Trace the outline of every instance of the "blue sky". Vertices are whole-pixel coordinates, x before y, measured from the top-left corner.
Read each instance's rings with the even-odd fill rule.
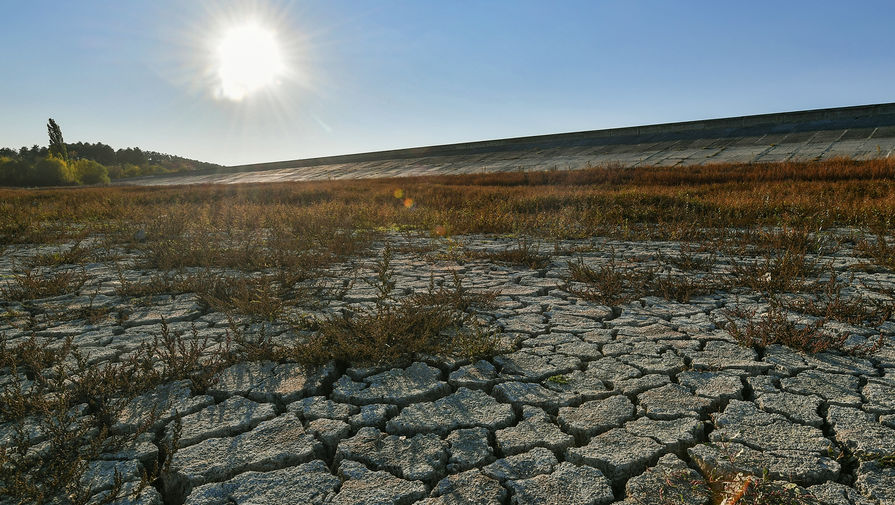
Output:
[[[144,0],[8,1],[3,6],[4,27],[0,34],[0,146],[47,144],[45,124],[49,116],[60,124],[66,141],[104,142],[116,148],[134,146],[228,165],[445,143],[783,111],[895,101],[895,62],[890,34],[895,2],[754,1],[505,1],[427,0],[229,1]],[[276,84],[237,102],[215,96],[209,48],[225,29],[251,18],[273,29],[290,69]]]

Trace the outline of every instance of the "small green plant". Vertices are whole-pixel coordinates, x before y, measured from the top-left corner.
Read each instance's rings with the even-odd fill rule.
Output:
[[[886,468],[895,468],[895,453],[881,455],[873,460],[881,467]]]
[[[554,375],[547,378],[546,381],[556,384],[561,385],[565,385],[569,383],[569,382],[568,378],[564,375]]]

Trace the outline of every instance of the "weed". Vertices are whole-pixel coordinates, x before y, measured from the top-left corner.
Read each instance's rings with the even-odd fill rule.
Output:
[[[833,350],[852,355],[868,355],[878,350],[883,342],[882,334],[874,344],[863,346],[847,346],[848,335],[835,335],[823,329],[827,319],[821,318],[809,323],[799,323],[791,319],[778,303],[772,302],[766,312],[760,317],[756,318],[756,311],[749,312],[737,307],[726,311],[727,324],[722,326],[743,346],[764,348],[773,344],[780,344],[810,354]]]
[[[649,288],[651,292],[668,300],[672,300],[682,303],[688,303],[692,297],[711,293],[724,286],[716,281],[706,278],[697,279],[687,276],[665,274],[655,277],[650,284]]]
[[[570,383],[567,377],[563,375],[554,375],[547,378],[546,381],[556,384],[563,385]]]
[[[83,241],[79,240],[67,249],[48,253],[37,254],[29,259],[29,264],[33,267],[43,266],[48,267],[52,267],[66,265],[72,265],[85,263],[93,254],[92,249],[82,245]]]
[[[692,470],[688,469],[675,469],[659,467],[655,467],[647,471],[647,475],[651,473],[658,473],[660,480],[644,487],[634,485],[634,489],[628,488],[627,498],[632,504],[645,505],[682,505],[692,503],[703,503],[712,495],[708,483]]]
[[[738,284],[766,295],[794,292],[805,290],[818,270],[817,260],[810,259],[804,250],[794,249],[787,249],[775,254],[768,253],[761,259],[734,264],[732,272]]]
[[[446,307],[459,312],[468,312],[474,309],[488,309],[493,308],[493,304],[498,292],[494,291],[482,291],[470,292],[463,284],[463,278],[457,271],[451,270],[451,283],[448,287],[441,283],[436,289],[434,277],[431,277],[427,292],[415,293],[410,296],[410,302],[425,306]]]
[[[890,245],[890,240],[885,235],[880,233],[873,242],[863,239],[856,244],[856,251],[863,256],[871,259],[878,266],[891,270],[895,270],[895,245]]]
[[[115,292],[121,296],[144,297],[184,293],[196,293],[205,305],[217,311],[253,316],[263,320],[272,321],[282,314],[286,306],[320,306],[326,299],[338,297],[338,291],[322,279],[305,282],[306,272],[297,273],[279,269],[271,273],[232,275],[206,268],[201,270],[177,273],[162,272],[151,274],[147,280],[139,282],[130,282],[120,269],[118,274],[119,282]]]
[[[110,436],[110,430],[124,405],[135,396],[165,382],[181,379],[190,379],[196,392],[202,393],[211,383],[212,377],[226,365],[246,358],[231,353],[227,343],[214,354],[208,352],[210,344],[193,329],[189,338],[173,332],[162,322],[160,335],[145,344],[127,360],[93,367],[73,345],[70,336],[61,347],[49,350],[34,338],[11,347],[0,337],[0,368],[9,370],[12,381],[0,394],[0,423],[9,423],[17,428],[18,434],[10,445],[0,450],[0,492],[22,503],[43,503],[64,495],[68,503],[85,504],[91,497],[81,479],[86,469],[86,462],[97,459],[100,453],[112,450],[125,440]],[[121,497],[119,480],[113,491],[104,493],[104,500],[111,502]],[[136,437],[153,422],[150,418],[132,437]],[[34,429],[26,429],[26,422],[35,425]],[[39,434],[38,439],[27,434],[33,432]],[[148,481],[158,476],[154,471]]]
[[[38,268],[28,268],[24,272],[13,275],[12,281],[8,281],[5,288],[0,288],[0,293],[6,298],[12,300],[29,300],[45,298],[75,292],[81,288],[87,279],[86,273],[82,270],[69,269],[49,271]]]
[[[815,498],[809,491],[793,483],[772,480],[764,476],[760,477],[740,474],[730,481],[724,482],[718,487],[722,488],[723,497],[720,505],[820,505],[820,501]]]
[[[891,317],[895,311],[895,303],[874,298],[869,298],[859,295],[847,296],[843,294],[849,284],[853,282],[853,275],[846,282],[840,281],[835,270],[830,269],[827,281],[823,283],[815,283],[823,289],[809,297],[798,297],[780,300],[781,305],[788,309],[828,320],[833,320],[858,325],[878,326]]]
[[[565,290],[585,299],[607,305],[617,305],[637,298],[645,291],[644,287],[651,277],[651,273],[639,271],[630,266],[622,266],[617,263],[613,252],[608,262],[596,268],[586,265],[580,257],[577,262],[568,262],[569,276]],[[583,283],[583,288],[576,287],[572,282]]]
[[[463,288],[460,280],[455,280],[454,291],[434,290],[431,284],[429,292],[396,299],[393,295],[395,288],[391,266],[391,249],[387,244],[375,266],[376,279],[370,282],[377,292],[377,298],[373,307],[358,307],[315,321],[312,328],[315,334],[306,342],[298,344],[292,351],[298,360],[311,363],[320,363],[332,360],[354,363],[395,363],[420,354],[453,354],[467,356],[481,356],[495,352],[497,342],[490,333],[483,329],[475,316],[460,309],[472,307],[476,302]]]
[[[885,468],[895,468],[895,453],[891,453],[887,454],[881,455],[873,459],[880,467]]]
[[[515,248],[506,248],[501,251],[479,251],[467,250],[467,256],[474,259],[486,259],[494,262],[518,265],[521,265],[531,269],[540,269],[548,267],[551,263],[551,255],[539,252],[539,244],[530,242],[525,238],[517,241]]]
[[[686,303],[691,297],[710,293],[726,285],[718,281],[706,278],[696,279],[687,276],[667,274],[663,275],[657,274],[656,269],[652,267],[623,266],[616,262],[614,252],[608,262],[596,268],[586,265],[580,258],[576,263],[568,262],[569,274],[565,288],[569,292],[585,299],[612,306],[627,302],[646,296],[660,296],[666,299]],[[574,283],[583,283],[583,288]]]
[[[706,247],[696,247],[688,242],[682,242],[679,247],[679,253],[675,255],[665,255],[660,250],[657,254],[659,262],[673,266],[684,272],[707,271],[712,271],[717,261],[717,250],[712,249],[706,253]]]

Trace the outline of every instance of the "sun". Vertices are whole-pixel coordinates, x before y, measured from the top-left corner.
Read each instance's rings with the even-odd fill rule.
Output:
[[[257,23],[248,23],[229,28],[223,31],[215,47],[215,62],[220,94],[224,98],[235,101],[239,101],[260,90],[277,84],[285,69],[280,47],[274,30]]]

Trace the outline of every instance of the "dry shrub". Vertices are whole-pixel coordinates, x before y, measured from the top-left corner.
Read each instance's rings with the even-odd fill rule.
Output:
[[[864,238],[856,244],[856,251],[863,256],[872,260],[875,265],[891,270],[895,270],[895,245],[891,245],[892,239],[881,233],[872,242]]]
[[[0,289],[0,293],[9,300],[30,300],[51,297],[78,291],[86,283],[87,277],[83,270],[70,269],[58,270],[48,270],[44,268],[28,268],[24,272],[13,275],[12,281],[7,281],[6,286]]]
[[[773,344],[780,344],[808,354],[831,351],[860,356],[871,354],[879,349],[883,342],[882,333],[874,344],[847,346],[849,335],[836,335],[824,329],[827,319],[821,318],[807,324],[800,324],[790,319],[785,311],[776,303],[771,303],[767,311],[761,317],[756,317],[756,311],[747,312],[738,307],[732,308],[726,312],[727,323],[724,328],[743,346],[764,348]]]
[[[161,384],[180,379],[189,379],[195,392],[201,394],[211,385],[215,374],[230,364],[246,358],[230,351],[228,341],[213,354],[208,351],[214,343],[199,337],[194,327],[189,336],[171,331],[163,321],[158,335],[150,342],[145,343],[125,361],[100,366],[88,364],[86,357],[72,345],[71,336],[52,350],[34,337],[11,347],[0,334],[0,369],[8,370],[12,381],[0,393],[0,423],[8,423],[18,431],[9,447],[0,448],[0,493],[22,503],[45,503],[65,497],[64,503],[85,504],[91,497],[89,490],[80,482],[88,461],[95,460],[103,452],[113,451],[140,435],[153,420],[130,435],[110,435],[110,429],[129,400]],[[123,498],[119,481],[110,492],[104,493],[106,503]],[[158,468],[150,468],[138,490],[158,477]],[[41,438],[30,440],[27,423],[35,423]]]
[[[398,298],[393,295],[395,287],[391,265],[391,249],[387,243],[381,259],[375,263],[376,279],[369,284],[377,290],[377,298],[372,307],[357,307],[313,322],[303,329],[311,329],[314,333],[307,342],[298,344],[292,351],[300,361],[316,364],[334,360],[349,363],[395,363],[407,360],[419,354],[445,354],[469,357],[495,353],[497,340],[480,325],[474,314],[469,311],[475,306],[487,303],[493,294],[476,295],[465,290],[459,277],[455,276],[453,290],[442,287],[436,290],[432,282],[427,292]]]
[[[800,291],[810,288],[814,277],[818,270],[817,260],[812,260],[804,250],[797,250],[787,249],[773,253],[767,253],[760,259],[743,262],[735,263],[733,267],[733,273],[737,284],[767,295]]]
[[[538,243],[532,243],[527,238],[522,238],[517,241],[514,248],[508,247],[500,251],[489,251],[467,250],[466,256],[473,259],[485,259],[494,262],[524,266],[530,269],[542,269],[548,267],[551,263],[551,255],[540,252],[540,248]]]

